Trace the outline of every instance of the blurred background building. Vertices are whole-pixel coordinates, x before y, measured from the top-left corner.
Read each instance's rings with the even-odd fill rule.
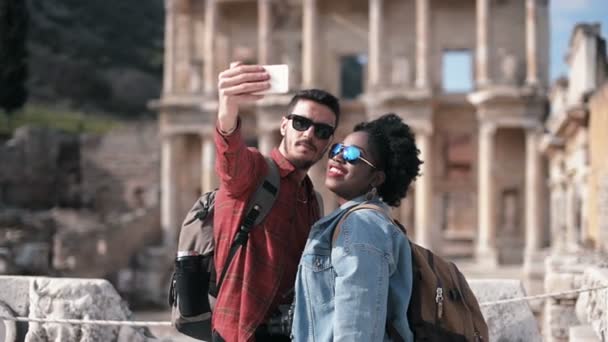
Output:
[[[165,71],[163,93],[158,103],[162,144],[162,225],[167,245],[175,244],[179,223],[201,191],[209,191],[216,186],[212,135],[215,126],[217,74],[235,60],[264,64],[285,63],[289,65],[291,90],[316,87],[338,94],[345,107],[337,136],[338,140],[358,122],[389,112],[396,112],[413,128],[424,161],[421,178],[417,180],[408,199],[394,213],[419,243],[449,257],[476,257],[477,261],[492,265],[522,263],[525,255],[532,255],[548,244],[544,180],[546,172],[537,145],[542,133],[542,121],[547,112],[546,91],[548,84],[548,3],[544,1],[407,1],[385,0],[333,1],[176,1],[166,1]],[[242,113],[247,141],[267,154],[280,140],[279,123],[291,94],[267,97]],[[336,201],[323,187],[325,163],[320,163],[310,172],[314,182],[323,192],[327,213],[336,207]],[[464,87],[454,89],[450,81],[455,73],[464,79]],[[467,70],[458,70],[450,66],[452,59],[462,59]]]

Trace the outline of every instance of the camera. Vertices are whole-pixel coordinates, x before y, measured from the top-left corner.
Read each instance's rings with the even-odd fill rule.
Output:
[[[270,317],[266,325],[267,330],[269,334],[274,335],[280,335],[289,336],[291,335],[291,331],[294,313],[294,304],[289,305],[280,305],[278,313]]]

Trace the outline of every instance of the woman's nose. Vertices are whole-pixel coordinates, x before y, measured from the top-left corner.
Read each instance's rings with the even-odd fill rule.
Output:
[[[345,163],[345,160],[343,158],[343,153],[341,152],[331,158],[331,159],[340,163],[343,164]]]

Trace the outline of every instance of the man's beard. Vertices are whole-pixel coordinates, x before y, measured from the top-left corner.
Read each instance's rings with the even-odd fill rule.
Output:
[[[316,163],[316,161],[308,160],[290,160],[288,159],[294,166],[296,169],[306,171]]]
[[[321,159],[320,157],[312,160],[308,159],[309,160],[301,159],[295,159],[291,156],[295,153],[291,153],[293,149],[295,149],[297,145],[304,142],[308,144],[313,150],[316,154],[317,148],[312,142],[304,140],[299,140],[301,141],[294,143],[296,144],[291,144],[287,139],[283,139],[282,143],[285,145],[283,147],[287,154],[285,157],[288,160],[293,164],[295,168],[299,170],[306,171],[312,167],[315,163]]]

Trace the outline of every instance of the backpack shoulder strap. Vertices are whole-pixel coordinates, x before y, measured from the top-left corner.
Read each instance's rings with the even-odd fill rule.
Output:
[[[346,211],[339,220],[334,230],[332,240],[332,244],[336,240],[339,234],[341,226],[346,219],[352,212],[363,209],[371,209],[382,213],[388,218],[392,221],[391,217],[385,213],[384,209],[378,205],[371,203],[365,202],[358,205],[353,206]]]
[[[266,216],[274,204],[280,188],[280,176],[278,167],[274,161],[269,157],[264,156],[268,167],[268,171],[265,177],[258,186],[249,202],[242,222],[230,248],[227,258],[217,285],[218,292],[225,278],[228,269],[238,249],[247,242],[251,229],[262,221]]]
[[[250,198],[246,211],[245,209],[246,217],[253,211],[257,211],[257,213],[252,226],[258,225],[266,216],[272,207],[280,189],[280,176],[277,164],[269,157],[264,156],[268,167],[268,171],[265,177],[257,188],[251,199]]]

